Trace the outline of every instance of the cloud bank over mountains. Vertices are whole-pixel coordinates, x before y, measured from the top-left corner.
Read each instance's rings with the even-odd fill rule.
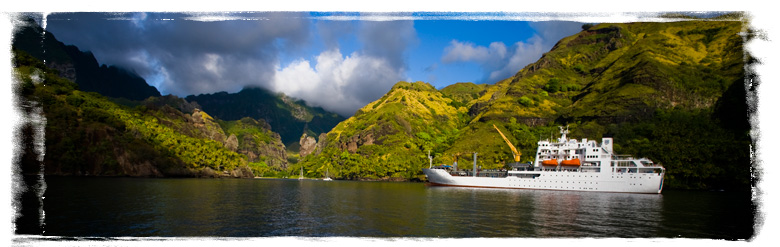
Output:
[[[362,47],[348,55],[342,54],[338,46],[332,45],[334,41],[326,41],[328,49],[317,55],[312,61],[301,59],[295,61],[285,68],[278,67],[273,81],[273,90],[280,91],[293,97],[305,99],[310,104],[317,105],[344,116],[351,116],[358,109],[384,95],[396,82],[404,80],[406,70],[408,66],[404,57],[407,49],[417,41],[413,21],[387,21],[385,22],[366,22],[356,23],[354,28],[343,27],[343,23],[334,23],[342,30],[358,30],[358,38]],[[332,32],[328,32],[328,40],[333,39]]]
[[[252,17],[257,19],[203,21],[203,18],[192,20],[192,16],[166,13],[136,14],[129,16],[113,16],[96,13],[76,13],[50,16],[47,29],[51,30],[59,39],[73,44],[84,50],[92,51],[100,63],[118,65],[135,71],[164,94],[172,94],[181,96],[222,91],[235,92],[248,85],[269,85],[279,59],[280,50],[297,49],[307,43],[310,38],[309,23],[302,14],[290,13],[279,14],[269,13]]]
[[[359,108],[379,98],[397,82],[408,78],[408,52],[420,42],[413,20],[400,18],[384,21],[368,20],[335,20],[313,17],[303,12],[259,12],[255,13],[190,14],[181,13],[57,13],[47,16],[47,29],[63,42],[93,53],[101,64],[116,65],[136,72],[163,93],[184,96],[224,91],[236,92],[245,87],[261,87],[302,99],[313,106],[319,106],[344,116],[351,116]],[[485,82],[491,83],[510,76],[529,63],[535,61],[561,37],[577,32],[571,30],[572,23],[544,22],[536,25],[539,34],[533,38],[508,45],[497,41],[487,47],[475,45],[467,40],[454,40],[443,50],[442,63],[474,62],[483,67]],[[562,31],[548,32],[545,25],[559,25]]]

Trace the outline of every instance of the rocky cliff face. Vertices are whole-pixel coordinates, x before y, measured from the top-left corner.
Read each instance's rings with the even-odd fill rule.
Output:
[[[270,167],[278,169],[286,169],[288,165],[287,158],[286,147],[282,142],[279,134],[271,131],[269,124],[262,119],[258,120],[246,117],[239,120],[231,121],[220,121],[220,124],[228,136],[225,141],[225,147],[229,149],[235,147],[236,152],[247,156],[249,162],[258,162],[263,161]]]
[[[316,149],[317,145],[317,143],[314,137],[308,136],[308,135],[304,133],[299,142],[300,146],[300,151],[299,153],[301,158],[305,157],[310,154]]]
[[[321,133],[318,138],[319,141],[316,144],[315,151],[315,155],[319,155],[322,151],[327,145],[328,142],[326,133]]]
[[[225,145],[225,147],[232,151],[237,151],[238,145],[238,140],[235,134],[231,134],[226,140]]]
[[[201,131],[205,137],[219,142],[225,144],[227,138],[224,132],[220,126],[215,122],[213,118],[204,112],[200,111],[199,109],[195,109],[191,115],[191,119],[193,123],[193,125]]]
[[[50,62],[51,63],[46,63],[47,67],[57,70],[59,72],[59,76],[72,81],[76,81],[77,75],[75,66],[71,63]]]
[[[276,141],[269,142],[259,141],[250,136],[244,136],[240,142],[242,146],[237,152],[248,156],[250,162],[255,162],[264,159],[267,165],[278,168],[285,169],[289,166],[286,157],[286,147],[281,143],[279,135],[274,132],[272,136]]]
[[[375,140],[374,137],[374,133],[369,131],[361,132],[354,135],[347,139],[347,142],[340,143],[340,149],[349,151],[351,153],[355,153],[360,146],[367,145],[373,145]]]

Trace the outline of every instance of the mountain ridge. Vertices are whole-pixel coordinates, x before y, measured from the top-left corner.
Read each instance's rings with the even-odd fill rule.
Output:
[[[480,88],[467,84],[461,84],[436,90],[417,83],[399,82],[382,98],[367,105],[327,134],[329,147],[320,150],[331,158],[310,157],[302,162],[305,169],[315,173],[328,166],[360,173],[359,169],[376,171],[421,169],[420,163],[428,163],[426,150],[431,150],[434,163],[451,164],[465,153],[479,153],[478,165],[485,169],[503,168],[512,158],[511,152],[493,127],[494,123],[525,155],[521,157],[523,163],[533,159],[537,139],[557,133],[557,125],[568,125],[571,129],[570,137],[596,139],[606,136],[616,136],[615,150],[621,153],[645,156],[665,165],[667,169],[667,186],[673,188],[705,189],[709,188],[750,189],[749,126],[747,119],[746,91],[741,89],[745,75],[743,41],[741,34],[745,23],[738,21],[695,20],[663,23],[608,23],[585,25],[580,33],[564,38],[538,60],[517,72],[514,76]],[[366,140],[376,139],[376,135],[362,135],[378,121],[386,121],[385,102],[402,101],[409,102],[425,100],[427,105],[456,105],[459,114],[446,128],[432,128],[433,121],[410,121],[403,117],[385,131],[389,133],[403,133],[405,141],[392,144],[404,146],[404,150],[391,147],[386,143]],[[415,174],[408,172],[402,176],[388,172],[379,175],[375,172],[366,176],[375,179],[416,179]],[[420,113],[430,109],[424,105],[408,104],[403,109],[416,118],[427,119]],[[413,162],[393,161],[382,158],[395,152],[407,154]],[[409,94],[399,99],[398,90],[406,87],[428,94]],[[673,145],[686,146],[687,152],[674,151]],[[733,119],[725,114],[744,114],[744,119]],[[729,146],[745,148],[727,151],[720,148]],[[358,152],[363,147],[376,152]],[[461,168],[470,169],[472,165],[466,162]],[[703,145],[696,145],[689,141],[695,139]],[[441,95],[434,101],[429,94]],[[464,92],[455,94],[461,86]],[[455,130],[441,131],[454,126]]]
[[[247,87],[236,93],[219,92],[208,94],[192,95],[185,97],[186,100],[200,105],[204,110],[224,120],[239,120],[244,117],[250,117],[256,119],[264,119],[271,127],[273,131],[279,133],[285,145],[296,144],[304,133],[314,136],[330,131],[335,125],[345,119],[337,114],[329,112],[319,107],[309,107],[305,101],[292,98],[282,93],[275,93],[267,89],[256,87]]]
[[[12,47],[22,50],[33,57],[45,62],[46,66],[55,69],[60,76],[75,82],[82,91],[96,92],[109,97],[140,101],[152,96],[162,96],[155,87],[148,85],[146,81],[135,73],[115,66],[100,65],[91,52],[84,52],[72,45],[67,45],[57,40],[51,32],[45,32],[32,18],[24,18],[13,36]]]

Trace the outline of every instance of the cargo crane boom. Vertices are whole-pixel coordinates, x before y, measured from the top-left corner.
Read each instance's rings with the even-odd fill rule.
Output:
[[[496,126],[494,123],[493,126],[499,133],[508,145],[510,148],[512,150],[515,162],[519,162],[520,160],[521,154],[514,146],[506,137]]]

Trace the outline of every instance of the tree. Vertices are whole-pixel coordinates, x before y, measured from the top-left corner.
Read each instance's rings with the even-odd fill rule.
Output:
[[[581,26],[582,30],[588,30],[594,26],[594,24],[592,23],[586,23]]]

